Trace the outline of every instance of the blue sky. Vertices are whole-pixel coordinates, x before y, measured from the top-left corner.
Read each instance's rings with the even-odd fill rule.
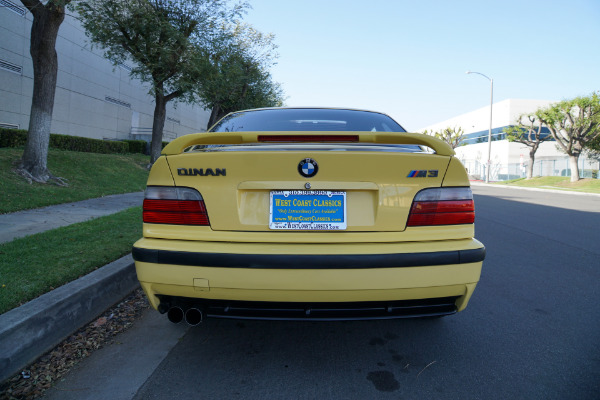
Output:
[[[286,106],[322,106],[364,108],[388,113],[408,130],[414,131],[429,125],[489,105],[489,81],[479,75],[465,75],[466,70],[478,71],[494,79],[494,103],[508,98],[558,100],[589,94],[600,89],[600,0],[477,0],[372,0],[368,1],[342,0],[251,0],[252,8],[244,19],[260,31],[275,33],[279,55],[278,64],[271,69],[274,79],[282,84],[287,96]]]

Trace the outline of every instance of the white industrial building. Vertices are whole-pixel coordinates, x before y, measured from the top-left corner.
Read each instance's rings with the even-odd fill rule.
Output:
[[[102,48],[91,49],[82,27],[74,17],[67,15],[60,28],[56,46],[59,67],[51,132],[100,139],[150,139],[154,109],[154,99],[149,94],[149,85],[128,76],[132,66],[125,64],[115,67],[103,55]],[[0,0],[0,127],[28,129],[33,87],[33,67],[29,51],[32,16],[17,0]],[[162,140],[169,141],[184,134],[205,131],[210,113],[201,106],[170,102],[167,106],[167,116]]]
[[[492,105],[492,136],[490,180],[504,180],[525,177],[527,164],[529,159],[529,147],[519,143],[508,141],[503,133],[503,129],[515,124],[521,115],[535,112],[539,108],[546,107],[555,102],[547,100],[534,100],[508,99]],[[437,131],[449,127],[460,127],[464,130],[463,145],[456,148],[457,157],[462,161],[473,179],[484,179],[488,153],[488,138],[490,123],[490,107],[489,106],[425,127],[419,131]],[[558,149],[557,144],[553,139],[541,144],[536,153],[533,176],[570,176],[568,157]],[[582,177],[591,177],[591,171],[598,168],[598,161],[581,156],[580,161],[580,173]],[[543,132],[549,134],[548,129],[544,128]]]

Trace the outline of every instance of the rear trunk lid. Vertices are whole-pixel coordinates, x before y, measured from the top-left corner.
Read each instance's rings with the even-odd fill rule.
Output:
[[[235,134],[211,133],[191,135],[175,140],[163,151],[176,186],[196,188],[203,197],[210,221],[211,229],[217,231],[330,230],[350,232],[390,231],[404,231],[414,195],[423,188],[440,187],[451,158],[454,153],[448,145],[431,137],[417,134],[360,132],[351,137],[334,132],[294,132],[293,138],[307,138],[292,144],[284,133],[244,133]],[[335,137],[342,138],[339,144]]]

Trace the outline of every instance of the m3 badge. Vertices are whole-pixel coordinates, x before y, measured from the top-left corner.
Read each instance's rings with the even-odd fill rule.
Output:
[[[434,178],[438,177],[438,170],[413,170],[411,171],[410,171],[407,177],[410,178]]]

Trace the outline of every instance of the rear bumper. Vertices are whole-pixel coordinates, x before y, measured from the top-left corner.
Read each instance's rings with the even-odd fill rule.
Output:
[[[369,319],[432,315],[446,315],[464,309],[479,279],[485,252],[484,246],[475,239],[421,243],[349,244],[279,244],[192,242],[152,239],[142,239],[134,245],[133,255],[139,280],[154,308],[164,310],[167,303],[185,308],[190,307],[202,308],[207,316],[238,318],[283,319]],[[440,251],[426,251],[434,248]]]
[[[300,302],[255,302],[188,298],[159,295],[162,312],[176,306],[185,311],[194,308],[200,310],[204,316],[215,318],[239,319],[280,320],[297,320],[320,321],[393,319],[451,315],[457,312],[456,300],[460,297],[454,296],[426,299],[387,301],[304,303]]]

